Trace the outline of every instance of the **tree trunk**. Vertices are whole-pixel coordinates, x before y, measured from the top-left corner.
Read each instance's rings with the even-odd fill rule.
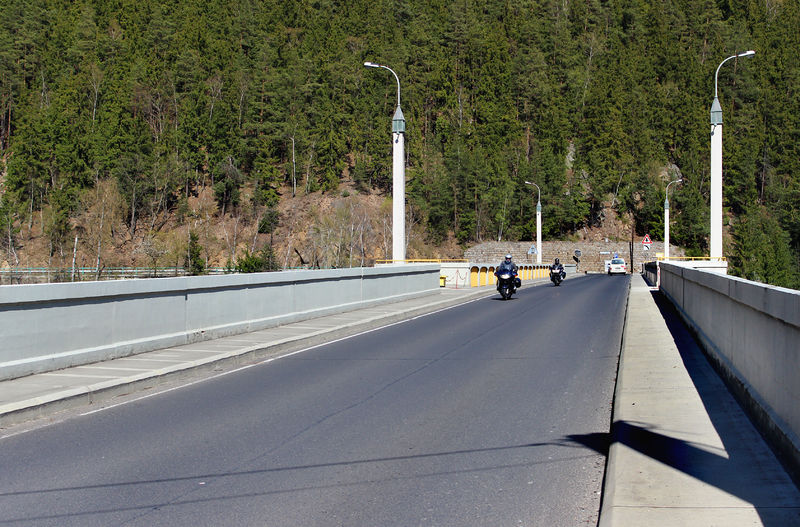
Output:
[[[296,193],[296,169],[295,146],[295,140],[294,136],[291,137],[292,145],[292,197],[295,197]]]
[[[75,277],[76,257],[78,238],[76,234],[74,241],[73,253],[72,262],[72,268],[71,281],[75,282],[74,281]]]

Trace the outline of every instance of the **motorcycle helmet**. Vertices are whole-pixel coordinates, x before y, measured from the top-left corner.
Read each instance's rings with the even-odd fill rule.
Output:
[[[510,253],[505,255],[505,260],[508,264],[509,263],[512,261],[512,256]]]
[[[555,258],[555,264],[558,265],[560,264],[560,262],[559,258]]]

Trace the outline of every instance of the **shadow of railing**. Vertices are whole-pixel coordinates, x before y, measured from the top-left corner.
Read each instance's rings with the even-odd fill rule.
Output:
[[[682,360],[723,447],[716,453],[714,447],[677,438],[655,430],[652,424],[620,420],[613,423],[611,433],[604,439],[602,434],[576,435],[568,436],[569,440],[582,444],[602,454],[607,454],[610,444],[617,443],[751,504],[766,527],[782,527],[788,525],[800,525],[800,492],[737,402],[713,368],[671,304],[657,291],[653,291],[653,297],[664,319]]]

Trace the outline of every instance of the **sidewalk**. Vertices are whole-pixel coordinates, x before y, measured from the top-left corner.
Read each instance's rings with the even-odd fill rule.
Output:
[[[800,525],[800,493],[705,358],[669,303],[649,287],[642,276],[633,274],[615,396],[612,433],[600,521],[600,527],[679,526],[756,526],[783,527]]]

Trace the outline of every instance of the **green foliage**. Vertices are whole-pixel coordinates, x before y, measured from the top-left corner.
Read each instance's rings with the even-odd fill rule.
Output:
[[[584,226],[601,226],[608,206],[635,220],[638,232],[662,237],[664,167],[675,166],[685,180],[671,198],[672,240],[698,255],[707,251],[709,155],[708,117],[715,69],[722,59],[744,49],[756,49],[756,58],[730,61],[719,72],[719,94],[725,119],[724,204],[736,225],[743,225],[759,206],[768,210],[794,253],[800,252],[800,71],[796,56],[800,43],[800,7],[796,2],[624,1],[446,2],[440,1],[262,2],[57,2],[0,0],[6,22],[0,28],[0,155],[6,163],[4,193],[15,202],[11,224],[19,226],[41,210],[54,251],[63,250],[71,234],[75,196],[103,179],[117,178],[131,234],[140,222],[173,210],[210,182],[221,215],[240,212],[244,190],[252,190],[252,205],[260,210],[309,191],[335,192],[344,178],[350,177],[360,191],[392,192],[391,118],[396,106],[396,83],[389,71],[363,68],[365,59],[387,64],[399,75],[406,126],[407,199],[432,243],[453,235],[461,242],[534,236],[536,206],[524,181],[535,181],[542,190],[544,238],[566,237]],[[283,184],[291,185],[293,196],[280,195]]]
[[[244,256],[239,258],[236,265],[236,271],[240,273],[252,273],[259,272],[276,271],[280,270],[280,266],[274,253],[272,246],[267,245],[258,253],[252,254],[248,251],[245,252]]]
[[[258,224],[258,234],[272,234],[277,227],[279,223],[281,215],[275,208],[269,208],[264,213]]]
[[[0,256],[10,263],[17,263],[16,248],[17,236],[20,230],[19,226],[15,225],[14,219],[15,215],[14,205],[9,200],[0,200],[0,249],[5,256]]]
[[[202,257],[202,247],[199,242],[199,236],[194,231],[190,231],[190,236],[187,253],[184,259],[184,268],[189,275],[201,275],[205,273],[206,264]]]
[[[74,201],[67,190],[60,189],[56,189],[49,194],[49,203],[45,209],[43,229],[50,242],[50,254],[54,255],[57,251],[63,254],[70,240],[70,229],[69,218],[71,209],[74,205]]]
[[[240,191],[243,180],[242,176],[233,159],[229,157],[224,161],[219,164],[215,173],[215,182],[213,185],[214,194],[218,204],[223,213],[239,205],[240,201]]]
[[[779,222],[761,207],[755,207],[736,224],[733,230],[735,243],[729,260],[731,274],[752,280],[795,289],[800,288],[800,261],[797,252],[792,251],[788,234],[780,226]]]

